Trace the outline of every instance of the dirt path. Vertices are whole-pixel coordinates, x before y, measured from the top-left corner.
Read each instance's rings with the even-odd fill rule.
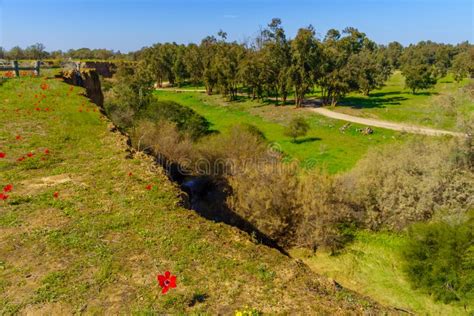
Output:
[[[175,92],[197,92],[204,93],[207,91],[204,89],[191,89],[167,88],[155,88],[156,91],[160,91]]]
[[[372,119],[358,117],[336,112],[330,110],[325,108],[317,107],[319,108],[309,108],[309,110],[317,113],[321,115],[335,119],[366,125],[370,126],[377,127],[399,131],[404,131],[410,133],[428,135],[433,136],[450,135],[460,137],[466,136],[465,134],[461,133],[443,130],[429,128],[412,125],[405,124]]]

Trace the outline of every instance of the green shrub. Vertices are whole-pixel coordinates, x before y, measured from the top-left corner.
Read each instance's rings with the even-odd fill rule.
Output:
[[[310,127],[307,121],[302,117],[294,117],[290,122],[288,127],[284,130],[285,135],[292,138],[294,143],[295,142],[297,137],[301,137],[306,135]]]
[[[177,128],[182,132],[189,134],[192,139],[195,140],[209,133],[210,123],[202,116],[196,113],[195,111],[188,107],[183,106],[175,102],[169,101],[162,101],[152,100],[140,113],[140,118],[155,121],[168,120],[176,124]]]
[[[451,224],[446,222],[422,223],[415,224],[410,228],[408,242],[404,251],[404,257],[406,264],[406,271],[414,287],[422,289],[433,295],[436,300],[440,300],[446,303],[453,301],[474,302],[474,212],[470,212],[469,219],[462,223]]]

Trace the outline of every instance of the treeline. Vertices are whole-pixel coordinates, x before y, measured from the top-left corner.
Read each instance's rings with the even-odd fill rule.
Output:
[[[15,60],[34,60],[53,59],[58,60],[71,58],[72,59],[89,60],[87,59],[100,60],[136,60],[139,52],[133,52],[124,54],[119,51],[115,51],[106,49],[91,49],[87,48],[71,49],[65,52],[60,50],[48,52],[43,44],[37,43],[24,48],[24,49],[18,46],[13,47],[9,51],[0,46],[0,59]]]
[[[387,45],[378,45],[357,29],[349,27],[341,31],[330,29],[322,40],[318,39],[312,26],[301,28],[292,40],[287,37],[279,19],[273,19],[269,25],[252,41],[246,43],[228,42],[226,32],[220,31],[217,37],[209,36],[203,39],[200,44],[179,45],[175,43],[156,44],[139,52],[139,59],[143,61],[149,76],[161,86],[164,82],[179,86],[189,81],[196,85],[203,84],[209,94],[217,91],[232,100],[236,98],[238,92],[246,92],[254,98],[271,97],[285,102],[290,94],[294,97],[296,105],[301,106],[304,96],[316,87],[320,88],[323,103],[334,105],[349,92],[358,91],[367,95],[373,90],[381,87],[395,69],[400,69],[406,78],[406,86],[414,93],[418,90],[431,88],[439,78],[452,71],[457,81],[474,74],[474,47],[467,42],[455,46],[427,41],[405,47],[395,41]]]

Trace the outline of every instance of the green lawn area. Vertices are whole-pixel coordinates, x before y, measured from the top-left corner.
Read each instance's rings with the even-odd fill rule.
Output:
[[[273,314],[295,313],[308,315],[320,312],[331,314],[335,312],[371,309],[375,305],[351,292],[336,292],[326,281],[274,249],[253,243],[250,236],[231,227],[205,220],[194,212],[180,207],[179,191],[153,163],[151,159],[138,152],[130,158],[125,136],[112,132],[110,122],[83,96],[84,90],[53,79],[21,78],[8,80],[0,86],[0,151],[6,155],[0,158],[0,189],[12,183],[8,199],[0,201],[0,315],[29,314],[60,315],[77,313],[94,314],[187,314],[192,313],[231,314],[246,307]],[[162,295],[156,277],[168,270],[177,276],[177,287]],[[369,313],[383,313],[376,308]]]
[[[363,157],[370,147],[402,141],[412,136],[388,130],[378,129],[371,135],[363,135],[355,129],[364,127],[353,123],[350,128],[343,133],[338,129],[346,123],[326,118],[304,109],[296,109],[292,106],[286,106],[276,107],[243,98],[236,102],[227,102],[220,95],[210,96],[203,93],[156,91],[156,96],[161,100],[171,100],[190,107],[209,120],[214,130],[225,133],[232,126],[239,123],[248,123],[257,126],[265,135],[268,140],[275,143],[288,156],[301,162],[304,167],[321,167],[332,173],[342,172],[351,169],[358,160]],[[296,143],[291,142],[290,138],[284,135],[284,128],[293,116],[304,116],[310,124],[311,128],[307,136]]]
[[[384,119],[382,120],[410,123],[425,126],[451,130],[456,130],[456,116],[443,111],[438,105],[439,98],[446,94],[454,92],[467,84],[470,80],[466,79],[459,83],[455,82],[451,75],[440,79],[433,89],[423,90],[416,94],[412,94],[409,90],[405,89],[404,77],[398,70],[391,77],[382,89],[371,92],[369,97],[359,94],[351,94],[339,103],[342,103],[333,110],[357,116]],[[465,102],[460,109],[463,113],[474,113],[474,103]]]
[[[468,315],[462,306],[453,304],[449,305],[434,301],[430,296],[418,290],[413,289],[403,273],[403,264],[401,260],[401,252],[405,241],[403,236],[386,233],[371,233],[362,231],[357,234],[356,240],[345,248],[341,254],[331,255],[325,252],[317,252],[315,256],[306,254],[305,251],[295,249],[291,254],[295,257],[300,258],[316,272],[337,280],[341,285],[373,298],[385,304],[409,310],[421,315]]]

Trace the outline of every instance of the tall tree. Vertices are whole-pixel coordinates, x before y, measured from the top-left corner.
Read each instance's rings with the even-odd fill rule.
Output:
[[[433,51],[426,42],[421,42],[416,45],[411,45],[405,49],[401,59],[402,67],[401,65],[402,73],[405,77],[405,85],[415,94],[417,90],[433,88],[437,81],[436,73],[437,74],[435,66],[434,67],[435,60]]]
[[[281,96],[285,104],[289,91],[291,58],[291,48],[289,42],[286,37],[285,32],[281,25],[281,20],[275,17],[262,32],[261,37],[262,53],[264,57],[264,64],[265,82],[270,94],[274,94],[276,98],[276,102],[278,105],[279,97]]]
[[[460,53],[456,55],[453,61],[451,71],[453,72],[455,80],[458,82],[467,77],[474,78],[474,45],[467,50]]]
[[[206,93],[210,96],[213,92],[213,90],[218,80],[218,75],[216,65],[217,43],[217,39],[213,36],[208,36],[202,40],[200,45],[200,49],[203,65],[203,79],[206,89]]]
[[[301,107],[306,94],[311,90],[315,82],[314,74],[314,70],[319,67],[318,63],[320,54],[320,49],[317,41],[315,37],[315,29],[310,25],[309,27],[299,29],[296,37],[292,40],[291,45],[292,64],[289,71],[290,75],[290,80],[294,87],[295,97],[295,103],[296,107]]]
[[[394,41],[394,42],[389,43],[387,47],[387,57],[389,60],[392,68],[395,69],[399,69],[400,65],[400,58],[402,54],[403,50],[403,46],[398,42]]]

